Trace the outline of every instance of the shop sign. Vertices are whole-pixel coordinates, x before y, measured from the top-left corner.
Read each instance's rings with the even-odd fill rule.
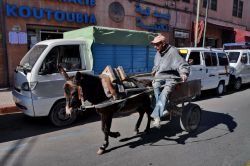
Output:
[[[189,38],[189,33],[180,31],[174,31],[174,34],[175,38]]]
[[[55,20],[58,22],[62,22],[66,21],[72,23],[80,23],[96,25],[96,18],[94,14],[90,14],[77,12],[69,12],[61,10],[55,10],[48,8],[38,8],[34,7],[24,6],[17,7],[16,5],[6,4],[6,15],[8,16],[19,17],[24,18],[24,19],[33,17],[34,18],[37,20],[47,19],[48,20]]]
[[[156,10],[155,9],[152,13],[150,7],[146,7],[146,8],[141,7],[140,3],[143,0],[141,0],[138,2],[136,2],[135,9],[135,11],[141,15],[143,17],[136,17],[136,26],[139,27],[153,31],[166,31],[166,32],[170,30],[170,29],[169,25],[164,23],[160,22],[160,20],[165,20],[169,21],[171,19],[171,15],[167,13],[162,13]],[[157,22],[152,24],[145,24],[143,23],[143,19],[148,17],[150,16],[155,17],[157,20]]]

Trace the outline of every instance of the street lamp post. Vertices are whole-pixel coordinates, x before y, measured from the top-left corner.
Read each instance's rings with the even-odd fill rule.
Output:
[[[196,18],[195,31],[195,47],[197,47],[197,43],[198,33],[198,27],[199,15],[200,1],[201,0],[197,0],[197,9]]]

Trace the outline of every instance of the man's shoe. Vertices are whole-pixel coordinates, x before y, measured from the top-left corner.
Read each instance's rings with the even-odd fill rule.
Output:
[[[158,129],[160,126],[160,118],[154,118],[153,126],[157,127]]]

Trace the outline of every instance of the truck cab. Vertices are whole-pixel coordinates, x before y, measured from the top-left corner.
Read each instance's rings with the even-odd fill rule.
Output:
[[[65,100],[63,92],[63,86],[65,82],[64,77],[58,72],[58,65],[62,66],[65,69],[69,76],[75,75],[77,71],[92,73],[92,60],[88,55],[86,47],[86,43],[84,40],[68,39],[56,39],[54,40],[48,40],[40,42],[33,46],[22,59],[20,63],[16,68],[14,74],[14,87],[12,92],[14,101],[17,107],[25,114],[32,117],[49,116],[51,121],[58,126],[68,124],[75,120],[76,115],[70,116],[66,115],[64,110],[65,108]]]

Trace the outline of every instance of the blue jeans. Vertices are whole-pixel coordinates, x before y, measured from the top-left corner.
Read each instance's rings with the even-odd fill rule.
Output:
[[[163,79],[156,79],[158,80],[154,80],[153,83],[154,92],[156,103],[155,107],[151,115],[152,118],[159,118],[163,116],[163,112],[168,105],[168,97],[173,88],[177,82],[173,79],[161,80]],[[163,85],[164,85],[163,89],[161,88],[159,88]],[[162,89],[162,91],[160,90]]]

